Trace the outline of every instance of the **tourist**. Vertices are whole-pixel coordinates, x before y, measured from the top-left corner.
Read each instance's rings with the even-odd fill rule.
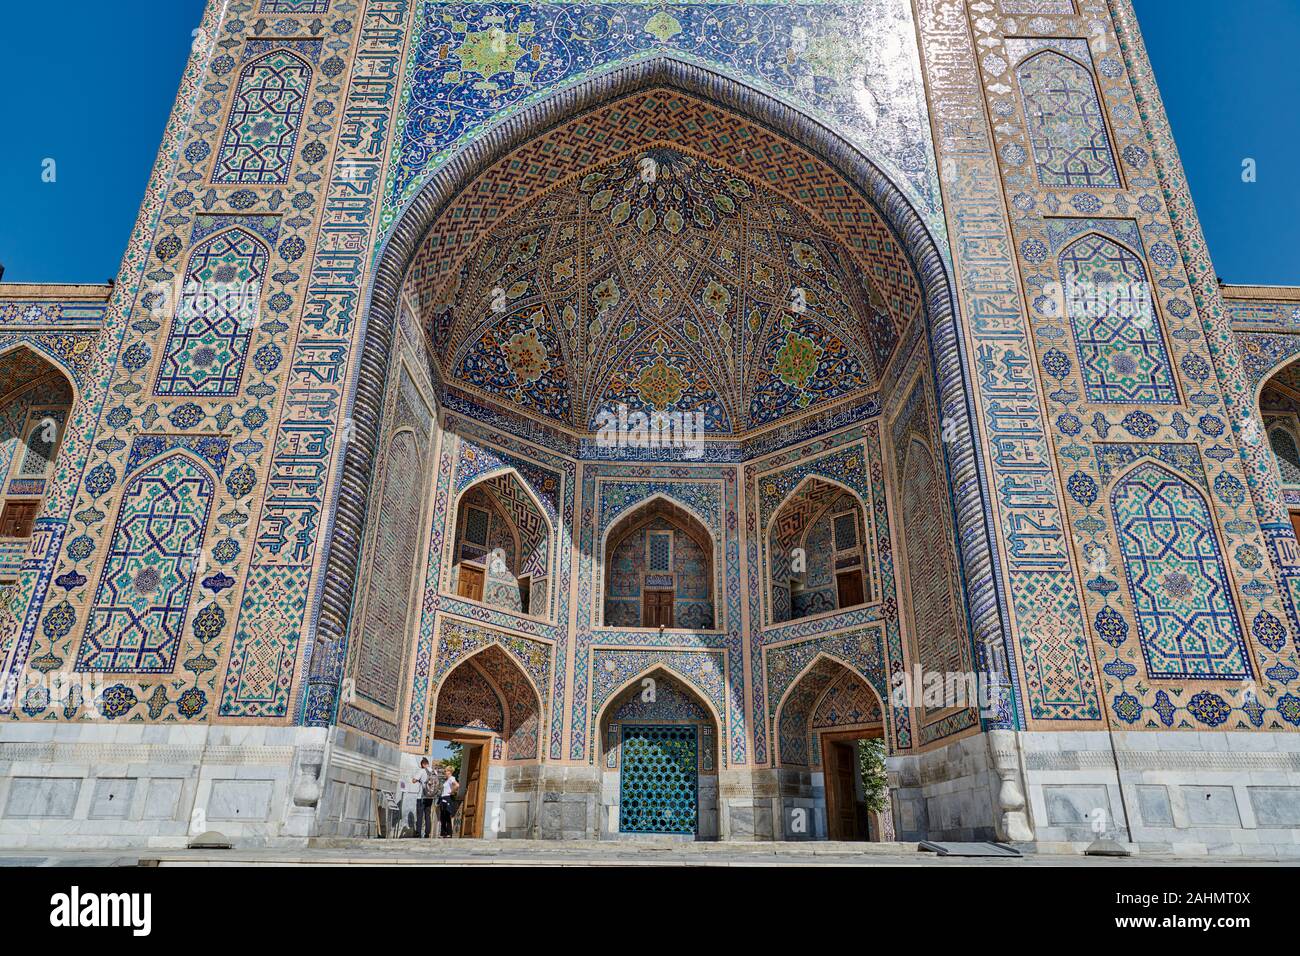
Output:
[[[430,767],[429,758],[422,758],[420,762],[420,772],[413,780],[417,787],[416,838],[433,838],[431,814],[432,805],[438,790],[438,776]]]
[[[440,837],[445,838],[451,838],[452,816],[457,793],[460,785],[455,776],[454,767],[449,764],[446,767],[446,775],[441,790],[441,795],[438,802],[440,827]]]

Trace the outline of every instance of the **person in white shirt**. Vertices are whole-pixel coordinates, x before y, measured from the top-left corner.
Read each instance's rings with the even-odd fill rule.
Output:
[[[450,838],[452,825],[452,810],[455,798],[460,786],[454,775],[454,770],[448,765],[438,802],[441,838]]]

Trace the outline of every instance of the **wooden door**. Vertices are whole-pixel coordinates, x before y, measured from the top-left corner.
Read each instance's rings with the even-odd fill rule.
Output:
[[[31,501],[10,501],[5,504],[3,512],[0,516],[0,538],[31,538],[33,525],[39,509],[39,502]]]
[[[861,839],[858,827],[854,774],[856,770],[856,753],[853,743],[823,740],[823,757],[827,803],[828,835],[830,839],[850,841]]]
[[[484,592],[484,571],[479,569],[463,565],[459,568],[458,585],[458,592],[459,596],[478,601],[482,601]]]
[[[1300,512],[1290,512],[1290,518],[1296,538],[1298,543],[1300,543]]]
[[[861,570],[856,569],[851,571],[841,573],[836,576],[837,584],[839,607],[844,608],[852,607],[862,604],[864,600],[864,591],[862,574]]]
[[[485,756],[487,749],[484,744],[473,744],[465,743],[464,747],[462,768],[463,772],[462,787],[463,803],[461,813],[461,836],[467,838],[477,838],[482,836],[483,820],[483,793],[487,777]]]
[[[668,590],[657,590],[652,589],[644,591],[644,626],[657,628],[661,627],[670,628],[674,627],[673,618],[675,592]]]

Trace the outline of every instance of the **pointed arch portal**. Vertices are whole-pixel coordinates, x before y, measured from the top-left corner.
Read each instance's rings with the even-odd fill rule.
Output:
[[[959,498],[955,512],[978,641],[1009,646],[994,582],[995,557],[982,498],[983,478],[977,455],[978,436],[970,421],[971,396],[953,293],[942,256],[926,225],[904,196],[861,150],[791,106],[700,65],[664,55],[617,66],[574,87],[549,96],[484,131],[449,158],[416,195],[388,234],[371,287],[364,321],[363,354],[354,374],[351,419],[357,427],[346,451],[333,535],[324,567],[323,599],[312,658],[318,662],[325,648],[344,639],[359,562],[360,529],[376,459],[386,369],[389,365],[400,292],[408,274],[419,280],[417,301],[431,309],[426,318],[441,336],[447,321],[432,309],[439,290],[461,274],[457,265],[495,222],[509,216],[518,206],[501,202],[493,171],[534,163],[542,178],[515,191],[521,199],[563,173],[549,156],[554,138],[611,110],[628,111],[657,97],[667,105],[635,134],[628,131],[621,147],[633,152],[641,135],[650,148],[667,127],[672,107],[697,105],[710,116],[731,116],[746,126],[745,135],[774,137],[772,145],[808,157],[804,168],[823,170],[836,181],[831,188],[841,233],[859,228],[859,239],[848,243],[848,251],[859,255],[866,242],[867,218],[852,224],[841,200],[850,195],[865,203],[882,229],[881,243],[901,255],[900,272],[917,277],[915,289],[880,293],[885,311],[898,311],[908,295],[928,326],[940,404],[960,439],[948,447],[948,468]],[[522,327],[509,337],[518,370],[515,389],[535,387],[531,364],[541,340]],[[612,145],[581,137],[566,146],[563,170],[580,170],[610,153]],[[791,327],[781,331],[793,381],[802,381],[804,362],[814,354]],[[563,327],[566,317],[542,310],[529,314],[529,329]],[[756,165],[750,174],[768,178],[778,170],[761,167],[765,154],[759,149],[729,152]],[[526,243],[497,253],[527,261],[532,254]],[[702,300],[722,307],[726,297],[704,284]],[[688,136],[693,150],[718,146],[700,138],[698,124]],[[799,255],[830,255],[811,246]],[[530,142],[543,151],[534,157],[527,154]],[[483,213],[465,218],[471,206]],[[510,288],[501,304],[508,311]],[[791,180],[784,188],[802,188]]]
[[[719,837],[718,802],[719,720],[711,705],[689,683],[667,668],[659,665],[634,678],[608,700],[597,718],[602,776],[601,834],[613,838],[655,834],[709,840]]]
[[[367,499],[372,492],[400,300],[428,339],[430,371],[448,410],[454,455],[442,465],[473,476],[434,519],[444,562],[431,577],[440,595],[425,616],[454,613],[506,628],[551,628],[523,602],[523,570],[549,568],[557,592],[577,596],[572,668],[584,668],[596,641],[634,653],[643,640],[743,655],[742,598],[718,590],[737,575],[749,531],[720,497],[704,521],[684,503],[705,501],[704,485],[668,493],[656,483],[694,480],[671,445],[604,444],[590,426],[597,420],[697,441],[684,461],[707,465],[714,448],[735,448],[741,462],[794,419],[814,423],[832,411],[873,400],[920,323],[928,338],[926,384],[957,437],[937,458],[956,490],[957,534],[942,544],[967,570],[974,629],[985,643],[1004,642],[962,348],[945,262],[920,216],[863,152],[794,109],[705,68],[667,55],[616,67],[487,129],[446,160],[400,216],[384,243],[364,319],[363,350],[348,416],[355,426],[347,446],[310,671],[316,701],[332,691],[351,613]],[[590,676],[567,671],[561,656],[548,696],[553,707],[544,759],[584,759],[603,774],[624,775],[626,753],[653,754],[693,773],[696,816],[670,809],[678,835],[717,836],[727,829],[708,793],[721,767],[745,763],[750,700],[733,669],[721,676],[728,707],[692,709],[689,689],[673,695],[678,719],[606,709],[594,724],[576,723]],[[659,462],[653,474],[628,464],[618,478],[647,483],[626,498],[648,506],[629,509],[603,534],[587,527],[591,512],[575,511],[538,538],[526,526],[546,524],[529,494],[501,493],[515,478],[473,458],[500,433],[512,454],[555,453],[582,462]],[[815,636],[822,613],[865,616],[877,596],[875,512],[887,504],[828,482],[833,491],[799,529],[795,546],[829,557],[833,593],[790,598],[785,620]],[[655,822],[627,818],[631,800],[602,803],[600,833],[655,832]],[[496,601],[481,562],[493,552],[515,586]],[[442,700],[488,698],[467,670]],[[570,547],[580,581],[560,580],[562,557]],[[507,721],[485,715],[482,734]],[[553,540],[541,561],[528,553]]]

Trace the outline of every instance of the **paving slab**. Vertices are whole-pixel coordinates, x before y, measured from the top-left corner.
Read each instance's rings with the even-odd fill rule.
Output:
[[[719,866],[776,867],[829,866],[933,867],[938,866],[1060,866],[1108,867],[1261,865],[1265,866],[1296,865],[1295,859],[1191,859],[1152,854],[1116,859],[1064,854],[1031,853],[1021,858],[955,858],[920,852],[917,844],[791,843],[682,843],[670,847],[619,842],[581,841],[565,842],[478,840],[427,841],[329,840],[296,847],[237,847],[230,850],[149,850],[79,851],[51,849],[0,858],[0,866],[155,866],[159,867],[416,866],[528,866],[551,867],[636,866]]]

